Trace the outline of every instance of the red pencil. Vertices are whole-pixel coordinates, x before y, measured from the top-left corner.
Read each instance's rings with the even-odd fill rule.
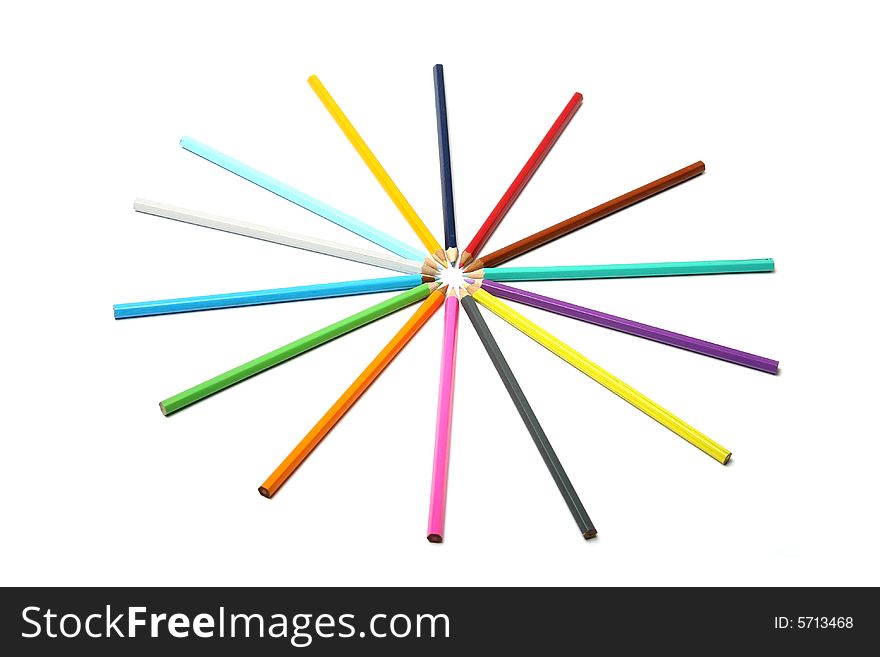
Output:
[[[465,266],[481,250],[524,189],[565,129],[581,105],[583,98],[582,93],[576,92],[567,104],[531,156],[487,218],[479,230],[463,252],[460,261],[460,266]]]

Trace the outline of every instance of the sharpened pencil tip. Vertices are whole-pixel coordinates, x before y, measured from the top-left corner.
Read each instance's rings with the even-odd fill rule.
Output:
[[[427,536],[427,540],[432,543],[442,543],[443,541],[443,537],[439,534],[430,534]]]
[[[584,538],[585,540],[589,540],[596,537],[597,533],[596,529],[592,528],[594,529],[589,529],[583,533]]]
[[[264,497],[270,500],[271,496],[271,495],[269,491],[266,487],[262,486],[258,488],[258,490],[259,494]]]
[[[464,273],[469,273],[476,270],[483,268],[483,263],[479,258],[470,262],[465,266],[462,265]]]

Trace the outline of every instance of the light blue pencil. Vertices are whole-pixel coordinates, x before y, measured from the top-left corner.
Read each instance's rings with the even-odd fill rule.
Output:
[[[775,267],[773,258],[762,259],[694,261],[623,264],[529,267],[508,267],[486,268],[469,273],[468,277],[486,279],[499,282],[510,281],[525,281],[638,277],[671,276],[740,273],[773,272]]]
[[[114,304],[114,319],[120,319],[197,311],[325,298],[405,290],[422,284],[423,280],[421,274],[299,286],[293,287],[151,301]]]
[[[192,138],[185,136],[180,139],[181,146],[187,150],[259,186],[384,248],[406,259],[421,261],[425,259],[426,252],[411,246],[373,227],[358,219],[301,192],[292,187],[206,145]]]

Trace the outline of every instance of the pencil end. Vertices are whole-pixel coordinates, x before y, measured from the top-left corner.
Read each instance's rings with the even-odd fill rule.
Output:
[[[168,412],[165,406],[164,402],[160,402],[159,405],[160,411],[162,412],[163,416],[167,417],[169,413]]]
[[[589,540],[594,538],[597,536],[597,532],[595,528],[592,528],[582,533],[585,540]]]
[[[259,494],[264,497],[268,499],[270,499],[272,496],[269,490],[264,486],[260,486],[258,489]]]
[[[721,461],[722,465],[728,465],[732,457],[732,453],[728,452],[728,453],[722,462]]]
[[[463,268],[464,272],[467,273],[483,268],[483,263],[480,259],[476,259]]]
[[[427,540],[431,543],[441,543],[443,542],[443,538],[440,534],[432,533],[427,536]]]

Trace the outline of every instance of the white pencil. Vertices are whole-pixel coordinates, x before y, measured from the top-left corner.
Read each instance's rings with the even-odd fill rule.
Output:
[[[260,225],[207,213],[137,198],[134,202],[134,209],[139,212],[267,241],[379,267],[408,274],[421,273],[423,263],[411,261],[392,255],[298,234],[275,228]]]

